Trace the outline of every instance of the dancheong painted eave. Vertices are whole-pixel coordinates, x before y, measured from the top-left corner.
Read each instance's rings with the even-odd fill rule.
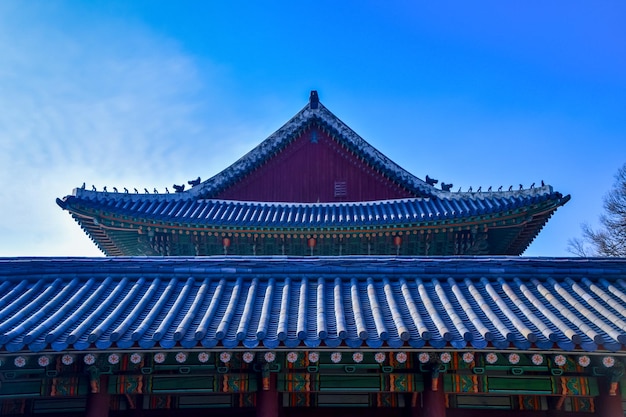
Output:
[[[115,258],[0,258],[0,351],[55,351],[97,349],[224,349],[338,348],[409,349],[510,349],[566,351],[622,351],[626,342],[626,259],[519,258],[501,257],[448,257],[444,258],[360,257],[292,258],[273,257],[143,258],[123,257]]]

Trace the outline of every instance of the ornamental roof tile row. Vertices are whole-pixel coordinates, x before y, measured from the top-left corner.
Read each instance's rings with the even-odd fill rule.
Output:
[[[0,351],[62,351],[70,349],[233,348],[357,348],[516,349],[618,351],[626,345],[626,259],[596,259],[483,257],[419,258],[363,257],[289,258],[280,257],[140,258],[0,258]]]

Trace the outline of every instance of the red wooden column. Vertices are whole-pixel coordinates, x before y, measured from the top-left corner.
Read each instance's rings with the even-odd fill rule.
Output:
[[[413,392],[415,393],[411,393],[405,397],[405,400],[408,401],[408,413],[404,414],[408,417],[421,417],[422,413],[421,404],[421,393]]]
[[[107,391],[107,385],[108,381],[106,376],[98,376],[97,380],[93,379],[90,383],[90,392],[87,398],[86,410],[85,417],[108,417],[109,411],[109,395]]]
[[[261,387],[257,392],[257,402],[256,413],[257,417],[278,417],[279,413],[279,394],[276,385],[276,380],[277,376],[274,372],[268,375],[263,375]]]
[[[622,406],[622,398],[618,383],[607,381],[605,384],[600,385],[600,394],[597,398],[595,404],[596,413],[600,416],[605,417],[624,417],[624,412]]]
[[[423,417],[446,417],[446,412],[445,395],[443,388],[442,378],[437,372],[437,376],[433,375],[430,386],[426,386],[422,395],[422,408],[420,416]]]

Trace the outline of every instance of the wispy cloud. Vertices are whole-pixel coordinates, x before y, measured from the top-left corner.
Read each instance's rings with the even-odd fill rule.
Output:
[[[127,26],[118,22],[101,22],[84,32],[70,22],[51,22],[32,16],[14,19],[15,8],[0,8],[0,52],[3,58],[0,67],[0,167],[0,256],[19,255],[91,255],[99,253],[71,219],[54,204],[55,198],[68,194],[83,181],[97,186],[140,187],[164,186],[186,178],[189,158],[196,161],[207,137],[215,137],[211,122],[224,116],[224,111],[213,101],[219,81],[219,69],[185,54],[175,43],[140,28]],[[200,153],[208,166],[221,166],[225,157],[208,152]],[[25,29],[23,20],[30,24]]]

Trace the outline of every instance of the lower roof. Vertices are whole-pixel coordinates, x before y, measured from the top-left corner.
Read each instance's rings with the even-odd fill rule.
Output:
[[[570,199],[546,186],[521,191],[472,193],[443,193],[437,197],[346,203],[284,203],[233,201],[195,199],[184,193],[155,195],[99,192],[77,189],[74,195],[56,200],[60,207],[69,211],[81,226],[105,254],[112,256],[160,255],[141,240],[139,234],[156,230],[192,234],[241,232],[257,234],[274,233],[325,233],[338,234],[360,232],[387,232],[448,229],[467,230],[471,228],[490,229],[493,233],[488,250],[471,254],[508,255],[520,255],[534,239],[553,213]],[[169,253],[178,255],[213,254],[180,249]],[[438,255],[467,254],[467,252],[434,252]]]
[[[196,199],[184,194],[134,194],[99,192],[81,189],[76,189],[74,194],[56,202],[63,208],[70,210],[99,210],[139,218],[148,218],[160,221],[174,221],[233,227],[330,227],[395,225],[439,221],[451,221],[483,215],[493,215],[517,210],[535,205],[549,203],[550,208],[555,209],[569,201],[569,197],[553,191],[550,185],[521,191],[473,193],[447,193],[437,197],[357,202],[325,203],[296,203],[232,201],[209,199]]]
[[[325,258],[241,257],[166,258],[122,257],[114,258],[0,258],[0,352],[85,349],[262,348],[362,348],[513,349],[620,351],[626,343],[626,259],[479,257],[329,257]]]

